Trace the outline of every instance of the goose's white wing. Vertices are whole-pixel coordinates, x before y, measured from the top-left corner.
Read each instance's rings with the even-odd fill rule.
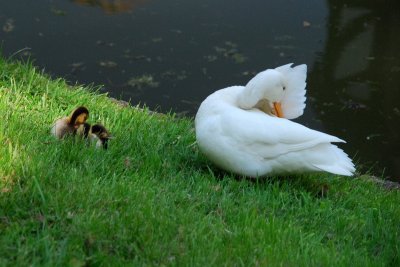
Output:
[[[290,119],[294,119],[302,115],[304,111],[306,98],[305,96],[306,92],[306,84],[307,66],[304,64],[293,67],[291,67],[293,63],[291,63],[275,68],[275,69],[283,74],[286,80],[287,84],[285,95],[281,102],[282,108],[283,113],[285,118]]]
[[[246,113],[248,114],[243,120],[239,114],[225,114],[221,117],[222,137],[230,138],[231,142],[235,143],[237,150],[250,150],[264,158],[274,158],[292,152],[297,151],[306,150],[322,143],[339,142],[345,142],[334,136],[310,129],[300,124],[284,119],[266,116],[265,114],[256,111]]]

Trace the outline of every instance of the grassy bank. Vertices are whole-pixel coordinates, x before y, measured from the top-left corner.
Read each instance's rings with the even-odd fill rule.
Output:
[[[171,115],[165,116],[117,104],[105,96],[97,94],[79,86],[70,87],[62,80],[51,80],[28,64],[12,63],[0,60],[0,266],[60,266],[113,265],[252,266],[400,266],[400,194],[398,190],[387,190],[363,177],[348,178],[325,174],[272,178],[256,182],[240,179],[218,172],[196,149],[192,120],[175,118]],[[49,130],[54,119],[68,114],[77,105],[86,105],[91,112],[89,121],[103,123],[115,137],[106,151],[87,146],[80,140],[57,141],[49,135]]]

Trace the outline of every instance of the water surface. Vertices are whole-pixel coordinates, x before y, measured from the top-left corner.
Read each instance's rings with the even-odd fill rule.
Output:
[[[341,137],[349,143],[340,146],[359,162],[364,171],[369,169],[378,176],[390,176],[394,181],[400,178],[400,140],[397,128],[400,122],[400,67],[399,4],[395,1],[332,1],[256,0],[238,1],[206,0],[201,1],[169,0],[114,1],[110,0],[39,1],[19,0],[0,2],[0,34],[4,56],[29,57],[35,59],[35,64],[51,75],[64,77],[72,83],[105,84],[104,91],[115,97],[141,104],[162,112],[172,111],[189,116],[193,116],[202,100],[215,90],[232,85],[243,85],[256,73],[262,70],[292,62],[296,64],[306,63],[309,69],[306,113],[297,121],[311,127]]]

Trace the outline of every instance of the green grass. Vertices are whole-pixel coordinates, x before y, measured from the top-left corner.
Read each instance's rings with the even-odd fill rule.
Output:
[[[120,106],[105,96],[80,86],[69,86],[62,80],[52,80],[27,63],[9,62],[0,58],[0,266],[86,266],[93,265],[116,266],[125,265],[176,266],[400,266],[400,193],[396,190],[387,191],[368,179],[340,177],[328,174],[318,174],[264,179],[255,182],[224,174],[211,165],[197,150],[192,119],[176,119],[173,115],[160,115],[136,108]],[[103,123],[115,137],[110,143],[109,150],[97,150],[80,140],[55,140],[49,133],[50,126],[56,118],[67,115],[77,105],[86,105],[91,112],[89,121]]]

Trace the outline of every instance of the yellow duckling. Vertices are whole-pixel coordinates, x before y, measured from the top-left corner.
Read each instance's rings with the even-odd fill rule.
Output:
[[[77,107],[79,108],[74,109],[70,116],[59,119],[55,122],[51,130],[52,135],[53,135],[59,139],[61,139],[66,135],[74,135],[80,125],[84,124],[89,116],[89,112],[87,108],[83,106]]]

